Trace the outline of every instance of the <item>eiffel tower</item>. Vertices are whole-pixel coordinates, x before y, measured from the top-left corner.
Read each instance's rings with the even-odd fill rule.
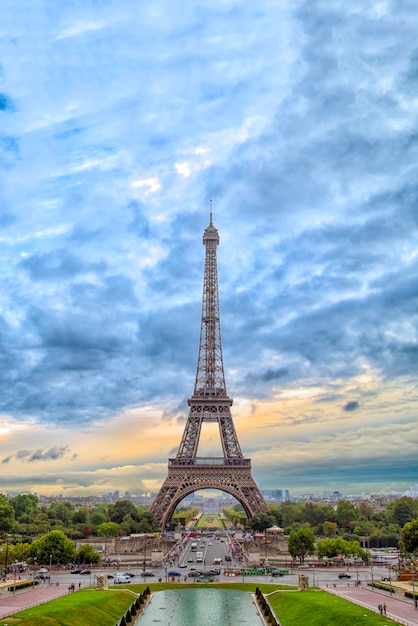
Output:
[[[219,243],[218,231],[212,224],[212,206],[210,212],[210,222],[203,235],[203,245],[206,246],[200,342],[194,392],[192,397],[188,399],[189,413],[184,432],[176,457],[168,460],[168,475],[152,504],[150,510],[157,525],[164,529],[181,500],[191,493],[201,489],[217,489],[232,495],[241,503],[249,519],[255,515],[268,510],[267,504],[251,474],[251,460],[243,456],[232,419],[230,408],[234,401],[227,396],[223,362],[220,326],[218,283],[216,250]],[[203,422],[218,422],[223,453],[223,457],[197,457],[199,441]]]

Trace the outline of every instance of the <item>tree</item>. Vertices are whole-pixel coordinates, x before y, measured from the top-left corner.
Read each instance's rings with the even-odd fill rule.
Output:
[[[396,523],[402,528],[408,522],[412,521],[418,514],[418,507],[416,501],[409,497],[403,497],[388,505],[386,513],[386,517],[389,523]]]
[[[354,520],[357,518],[358,512],[355,506],[351,502],[344,500],[339,500],[337,507],[337,522],[339,527],[349,532],[353,531],[352,530]]]
[[[115,537],[119,535],[119,524],[118,524],[114,522],[107,522],[100,524],[97,529],[97,535],[103,537],[111,537],[111,536]]]
[[[266,513],[260,513],[253,516],[251,520],[248,522],[248,526],[254,530],[262,532],[276,524],[276,519],[272,514]]]
[[[293,525],[297,523],[302,523],[302,511],[301,507],[297,504],[291,503],[284,503],[281,508],[283,519],[283,525],[285,528]]]
[[[73,524],[84,524],[88,523],[89,519],[89,511],[85,508],[80,508],[79,510],[74,512],[72,520]]]
[[[318,557],[321,559],[325,557],[332,558],[336,557],[340,555],[357,557],[361,558],[364,562],[368,562],[369,558],[367,551],[363,549],[357,541],[347,541],[339,537],[334,539],[328,538],[317,541]]]
[[[401,547],[406,554],[412,554],[418,552],[418,518],[410,522],[406,523],[401,532],[401,536],[400,543]]]
[[[70,502],[52,502],[47,510],[48,516],[50,520],[57,520],[65,526],[69,526],[72,520],[73,515],[74,511],[74,505]]]
[[[60,530],[54,530],[34,541],[29,548],[29,557],[34,561],[36,560],[38,564],[48,564],[50,561],[54,564],[65,564],[73,562],[76,556],[76,550],[72,541]]]
[[[20,494],[15,496],[10,499],[10,503],[14,510],[16,520],[23,523],[27,523],[32,521],[36,510],[38,506],[38,499],[36,495],[30,494]]]
[[[78,552],[77,557],[77,562],[81,564],[101,564],[101,556],[98,552],[93,549],[92,545],[88,544],[84,544]]]
[[[15,512],[13,508],[7,501],[4,504],[0,499],[0,533],[4,534],[12,531],[13,527],[15,523]]]
[[[292,557],[292,558],[299,559],[300,563],[303,563],[307,555],[314,554],[315,542],[315,536],[311,527],[301,527],[296,530],[291,530],[288,542],[288,550]]]
[[[338,535],[337,534],[337,524],[334,522],[329,521],[325,521],[322,525],[322,529],[323,533],[326,537],[330,537]]]
[[[127,500],[119,500],[114,504],[109,506],[108,511],[108,515],[110,520],[118,524],[122,523],[123,520],[126,515],[131,515],[133,520],[138,521],[138,511],[131,501]]]

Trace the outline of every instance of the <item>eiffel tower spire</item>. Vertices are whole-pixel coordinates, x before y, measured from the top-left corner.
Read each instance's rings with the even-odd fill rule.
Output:
[[[203,244],[206,250],[202,306],[201,326],[199,350],[195,385],[193,397],[226,397],[226,388],[223,363],[220,324],[217,265],[216,249],[219,244],[219,237],[217,229],[212,224],[212,204],[211,202],[210,215],[210,222],[203,235]]]
[[[169,459],[169,473],[154,501],[150,509],[156,522],[162,527],[166,525],[179,502],[187,495],[199,489],[209,488],[222,490],[234,496],[243,506],[249,518],[256,514],[267,510],[268,506],[251,475],[251,461],[243,457],[233,422],[230,410],[233,400],[227,396],[222,351],[216,250],[219,243],[219,234],[212,221],[212,204],[211,202],[209,224],[203,233],[203,244],[205,248],[205,261],[200,338],[197,368],[193,395],[188,399],[189,413],[182,439],[175,459]],[[198,448],[203,422],[218,422],[223,457],[198,457]]]

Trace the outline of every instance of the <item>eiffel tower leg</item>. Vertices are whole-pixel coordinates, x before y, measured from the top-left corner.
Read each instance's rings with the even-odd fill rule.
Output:
[[[214,489],[223,491],[234,497],[240,502],[249,518],[267,510],[267,505],[257,485],[251,475],[250,461],[245,459],[238,460],[233,464],[221,464],[195,465],[197,464],[186,465],[179,463],[177,459],[170,459],[169,473],[154,501],[150,510],[156,523],[162,528],[166,526],[179,503],[188,495],[200,489]]]

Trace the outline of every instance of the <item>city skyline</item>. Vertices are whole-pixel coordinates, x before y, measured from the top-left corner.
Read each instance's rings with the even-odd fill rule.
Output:
[[[228,396],[234,400],[231,412],[244,456],[252,459],[252,474],[262,490],[284,485],[294,493],[339,489],[346,493],[405,491],[418,481],[417,363],[418,257],[416,160],[418,108],[415,93],[418,71],[415,37],[418,17],[411,7],[386,0],[323,3],[305,0],[234,4],[226,0],[211,5],[203,0],[179,7],[160,2],[67,2],[61,7],[34,0],[28,13],[19,0],[3,4],[0,15],[3,33],[0,60],[0,291],[0,491],[90,495],[115,491],[156,492],[167,474],[167,459],[176,453],[187,416],[187,399],[193,391],[199,337],[204,255],[202,236],[213,200],[213,220],[220,236],[218,259],[222,343]],[[208,427],[202,449],[214,456],[219,446],[218,435]]]

